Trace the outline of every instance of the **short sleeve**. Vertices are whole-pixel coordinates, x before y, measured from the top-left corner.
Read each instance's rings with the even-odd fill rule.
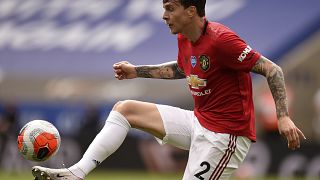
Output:
[[[237,35],[231,31],[227,31],[227,32],[222,33],[219,37],[216,44],[217,50],[216,52],[217,60],[221,66],[222,66],[235,70],[239,71],[250,72],[252,68],[260,57],[261,56],[258,52],[254,50],[248,45]]]

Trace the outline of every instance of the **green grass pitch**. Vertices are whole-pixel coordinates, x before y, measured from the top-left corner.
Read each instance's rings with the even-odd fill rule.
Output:
[[[88,176],[87,175],[86,180],[108,180],[106,179],[115,180],[144,180],[142,179],[151,180],[177,180],[182,179],[182,173],[172,174],[159,174],[143,172],[129,171],[95,171]],[[34,178],[33,177],[30,170],[30,172],[8,172],[0,171],[0,180],[31,180]]]
[[[109,180],[107,179],[114,180],[181,180],[182,178],[182,172],[181,172],[174,174],[160,174],[143,172],[133,171],[102,171],[98,170],[100,171],[95,171],[88,176],[87,175],[86,180]],[[33,177],[30,170],[30,172],[8,172],[0,171],[0,180],[31,180],[34,178]],[[248,180],[279,180],[279,178],[271,177],[267,177],[269,178],[261,178],[245,179]],[[304,178],[288,178],[291,180],[302,180],[306,178]],[[234,178],[230,180],[238,180]]]

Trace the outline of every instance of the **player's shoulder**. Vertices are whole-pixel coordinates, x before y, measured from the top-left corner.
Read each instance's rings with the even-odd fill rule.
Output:
[[[230,28],[225,25],[222,24],[217,22],[210,22],[208,23],[207,32],[208,36],[215,40],[215,42],[224,42],[235,39],[239,39],[239,37],[236,32],[235,32]]]
[[[218,37],[222,35],[222,34],[229,33],[234,33],[230,28],[225,25],[218,22],[209,21],[208,23],[207,30],[207,34],[211,36]]]

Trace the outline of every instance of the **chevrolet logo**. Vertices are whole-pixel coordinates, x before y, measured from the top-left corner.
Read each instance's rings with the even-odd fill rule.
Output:
[[[192,87],[191,88],[195,89],[199,89],[199,87],[203,87],[207,85],[206,84],[207,80],[205,79],[198,78],[198,76],[196,75],[189,75],[191,76],[187,76],[187,80],[188,84]]]

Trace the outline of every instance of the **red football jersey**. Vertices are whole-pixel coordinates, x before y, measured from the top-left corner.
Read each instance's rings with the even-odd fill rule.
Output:
[[[254,141],[256,140],[255,122],[252,92],[252,83],[250,71],[261,55],[249,46],[236,34],[228,28],[221,24],[213,22],[207,22],[204,32],[197,42],[192,43],[181,34],[178,35],[178,45],[179,49],[178,58],[178,65],[185,73],[195,105],[194,112],[201,125],[214,132],[225,133],[241,136],[245,136]]]

